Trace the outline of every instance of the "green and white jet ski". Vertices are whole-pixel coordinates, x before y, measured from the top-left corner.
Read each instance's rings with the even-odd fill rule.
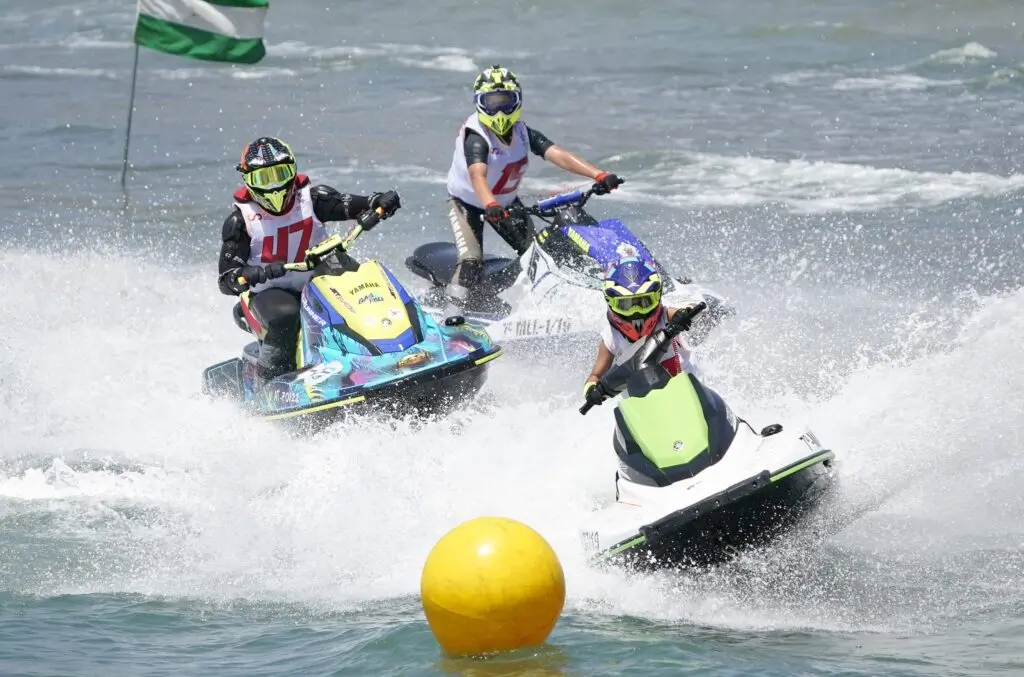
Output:
[[[616,404],[613,446],[620,462],[616,477],[615,502],[593,513],[579,529],[589,564],[621,566],[633,570],[710,566],[728,561],[743,549],[766,544],[808,515],[821,501],[834,478],[834,452],[823,448],[811,430],[786,431],[777,422],[758,431],[748,422],[736,416],[722,398],[693,375],[684,372],[673,378],[652,356],[675,335],[688,329],[691,321],[705,308],[703,302],[691,309],[678,311],[665,329],[652,337],[634,360],[611,369],[598,384],[606,398],[625,390],[626,397]],[[583,415],[593,406],[589,401],[579,410]]]

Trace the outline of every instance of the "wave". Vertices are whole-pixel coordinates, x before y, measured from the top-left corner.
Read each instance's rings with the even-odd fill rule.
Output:
[[[629,153],[608,158],[607,163],[621,163],[627,168],[634,164],[638,167],[630,173],[630,182],[623,186],[622,194],[684,207],[725,206],[744,206],[781,203],[797,213],[818,213],[832,211],[870,211],[899,206],[930,206],[957,199],[1004,195],[1024,189],[1024,173],[1002,176],[980,172],[920,172],[895,168],[882,168],[850,163],[723,156],[714,154],[672,151],[654,157],[639,153]]]

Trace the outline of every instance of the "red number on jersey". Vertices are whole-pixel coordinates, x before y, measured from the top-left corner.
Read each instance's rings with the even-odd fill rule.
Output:
[[[499,179],[492,189],[492,193],[496,195],[512,193],[516,191],[525,173],[528,161],[528,157],[524,156],[521,160],[509,164],[505,166]]]
[[[288,262],[291,236],[297,233],[302,234],[299,243],[293,263],[298,263],[302,261],[309,246],[312,232],[313,222],[311,217],[289,226],[283,226],[277,229],[276,235],[264,237],[261,255],[261,261],[265,264],[280,262]]]

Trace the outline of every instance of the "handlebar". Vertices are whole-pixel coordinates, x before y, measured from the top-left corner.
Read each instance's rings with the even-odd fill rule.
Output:
[[[382,220],[384,213],[383,209],[379,207],[374,210],[369,210],[357,217],[355,226],[344,239],[337,235],[329,237],[317,245],[308,249],[302,262],[284,264],[284,270],[292,272],[304,272],[309,271],[337,249],[344,251],[366,230],[372,229]],[[240,275],[236,281],[241,285],[248,284],[247,279]]]
[[[532,206],[526,206],[527,213],[540,217],[550,217],[554,216],[559,208],[573,204],[577,204],[581,207],[588,201],[591,196],[595,195],[600,183],[596,182],[586,191],[576,190],[559,194],[540,200]]]
[[[553,216],[558,208],[573,204],[578,204],[581,208],[594,193],[594,186],[586,191],[581,191],[577,190],[565,193],[558,194],[554,196],[540,200],[534,205],[527,207],[527,211],[533,215],[542,216]]]
[[[702,301],[691,307],[679,310],[663,331],[662,336],[643,362],[646,367],[662,349],[679,333],[689,330],[692,320],[707,308],[707,304]],[[595,404],[588,400],[579,409],[580,415],[585,415]],[[616,371],[624,369],[632,369],[628,362],[615,368]],[[603,386],[608,376],[614,372],[610,372],[600,379],[599,383]]]

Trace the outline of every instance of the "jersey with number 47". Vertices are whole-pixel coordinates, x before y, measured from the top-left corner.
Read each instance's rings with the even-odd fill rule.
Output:
[[[487,167],[487,183],[499,204],[506,207],[516,199],[519,185],[528,167],[530,147],[527,125],[520,119],[513,126],[511,143],[507,146],[489,129],[480,123],[477,114],[473,112],[460,128],[456,139],[453,159],[448,175],[447,189],[449,194],[468,204],[481,209],[485,208],[475,193],[469,175],[465,157],[464,140],[466,127],[472,130],[487,140],[489,151]]]
[[[254,202],[236,197],[236,205],[244,218],[247,231],[251,239],[250,251],[247,266],[265,266],[274,262],[295,263],[303,261],[307,250],[325,240],[329,235],[324,225],[315,214],[311,192],[311,185],[307,177],[301,176],[292,208],[281,215],[274,215],[262,209]],[[253,293],[272,287],[279,287],[301,291],[306,281],[312,277],[312,272],[298,272],[292,271],[283,276],[252,287]]]

